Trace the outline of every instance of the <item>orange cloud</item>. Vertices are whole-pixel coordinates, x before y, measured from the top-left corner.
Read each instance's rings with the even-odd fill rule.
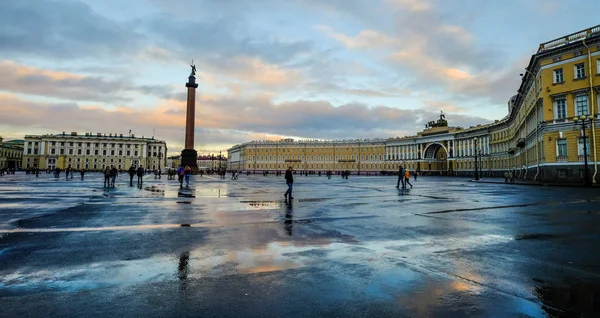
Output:
[[[265,85],[282,85],[296,83],[302,80],[301,74],[297,71],[285,69],[273,64],[268,64],[257,58],[241,57],[237,57],[235,61],[245,66],[234,71],[232,75],[245,82],[253,82]]]

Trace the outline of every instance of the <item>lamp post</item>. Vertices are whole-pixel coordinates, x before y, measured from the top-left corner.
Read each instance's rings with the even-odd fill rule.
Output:
[[[476,136],[474,139],[475,164],[474,166],[475,172],[475,179],[473,180],[477,181],[479,180],[478,165],[478,150],[477,152],[478,146],[478,139]]]
[[[586,132],[586,122],[588,119],[591,123],[595,118],[596,117],[592,115],[586,116],[587,115],[583,115],[578,117],[577,116],[573,118],[573,121],[577,124],[582,123],[583,139],[584,161],[584,186],[590,186],[590,181],[588,169],[587,147]]]
[[[221,150],[219,153],[219,172],[221,169],[221,163],[222,159]]]

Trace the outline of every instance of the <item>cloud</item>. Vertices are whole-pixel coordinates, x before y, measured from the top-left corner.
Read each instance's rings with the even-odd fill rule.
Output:
[[[283,136],[294,136],[302,138],[331,139],[360,138],[385,138],[412,134],[421,127],[429,119],[437,117],[437,111],[419,110],[404,110],[382,105],[376,106],[354,103],[336,107],[326,101],[300,101],[275,103],[266,98],[234,99],[223,96],[200,95],[196,111],[196,143],[198,148],[206,149],[219,147],[223,150],[233,144],[257,139],[277,139]],[[28,128],[46,133],[59,133],[63,131],[124,133],[131,129],[138,136],[150,136],[154,128],[158,138],[166,140],[171,153],[180,151],[183,146],[183,140],[185,124],[185,102],[167,101],[157,107],[145,107],[141,110],[125,107],[118,107],[112,110],[72,103],[41,103],[24,100],[12,94],[0,94],[0,111],[3,115],[3,125],[12,128]],[[482,118],[460,115],[453,115],[449,120],[451,124],[465,126],[485,122]],[[31,118],[46,118],[41,121],[32,121]]]
[[[124,80],[107,80],[101,77],[92,77],[61,71],[56,71],[28,66],[9,61],[0,60],[0,91],[35,95],[81,101],[122,102],[134,100],[127,93],[138,92],[155,95],[166,99],[171,96],[172,88],[164,85],[156,85],[136,86]]]
[[[144,40],[142,36],[134,32],[129,28],[97,14],[88,6],[80,2],[74,1],[63,1],[32,0],[28,1],[2,1],[0,13],[0,20],[3,24],[0,28],[0,51],[5,56],[19,57],[28,56],[35,56],[52,59],[102,57],[109,57],[114,58],[121,57],[138,49]]]
[[[393,5],[394,6],[399,9],[407,10],[410,12],[414,12],[427,11],[431,9],[431,5],[430,1],[426,0],[387,0],[389,4]]]
[[[371,30],[363,30],[353,37],[338,33],[332,30],[329,26],[323,25],[319,25],[314,27],[330,37],[341,43],[345,46],[352,49],[374,49],[394,47],[400,44],[399,40],[381,33]]]
[[[452,103],[444,101],[428,100],[424,100],[425,108],[426,109],[430,109],[436,111],[444,111],[457,113],[461,113],[466,111],[465,107],[460,107],[455,105]]]

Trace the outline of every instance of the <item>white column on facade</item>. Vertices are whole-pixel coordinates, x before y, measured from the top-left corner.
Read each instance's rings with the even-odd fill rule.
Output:
[[[27,154],[28,144],[28,143],[26,140],[24,143],[23,153],[24,155]]]
[[[41,143],[40,141],[39,151],[40,155],[45,155],[45,143],[43,140]]]

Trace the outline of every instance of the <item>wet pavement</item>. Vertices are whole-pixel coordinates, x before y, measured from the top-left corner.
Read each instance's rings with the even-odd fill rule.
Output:
[[[567,188],[475,183],[463,178],[420,177],[411,190],[397,190],[395,177],[341,177],[296,176],[293,201],[286,203],[282,195],[286,188],[282,177],[240,176],[240,180],[220,179],[215,176],[193,177],[190,189],[180,190],[177,181],[146,176],[142,187],[130,187],[126,176],[119,177],[115,188],[103,189],[101,174],[87,174],[85,181],[20,174],[0,177],[0,316],[142,316],[271,317],[596,317],[600,315],[600,210],[598,189]]]

